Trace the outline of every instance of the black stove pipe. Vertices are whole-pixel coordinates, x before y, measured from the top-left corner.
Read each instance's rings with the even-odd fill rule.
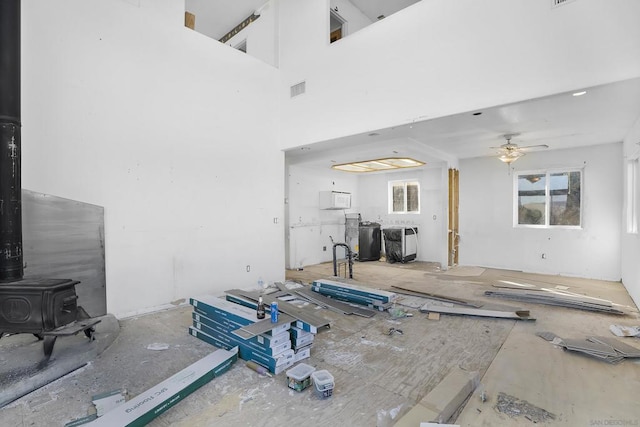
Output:
[[[0,0],[0,281],[13,281],[23,279],[22,228],[21,191],[21,147],[20,52],[20,0]]]

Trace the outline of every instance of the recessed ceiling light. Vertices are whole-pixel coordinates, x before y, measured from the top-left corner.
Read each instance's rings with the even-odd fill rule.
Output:
[[[577,96],[581,96],[587,93],[586,91],[579,91],[581,92],[576,92],[572,94],[572,96],[577,97]]]
[[[391,157],[389,158],[385,158],[362,161],[336,165],[331,166],[332,169],[350,172],[371,172],[418,167],[423,165],[426,163],[410,158],[401,158]]]

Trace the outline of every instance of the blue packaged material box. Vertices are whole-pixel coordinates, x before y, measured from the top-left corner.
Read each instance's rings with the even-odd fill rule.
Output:
[[[222,340],[229,339],[232,335],[237,343],[247,346],[256,351],[263,353],[268,356],[276,356],[291,348],[291,340],[285,341],[280,344],[273,347],[266,347],[259,344],[255,338],[247,340],[231,334],[231,331],[225,330],[222,326],[217,324],[213,321],[204,317],[201,317],[201,322],[193,321],[193,327],[194,327],[212,336]]]
[[[368,288],[360,286],[332,281],[323,279],[318,279],[311,284],[314,291],[319,292],[319,289],[324,289],[366,298],[379,301],[382,303],[391,303],[397,299],[397,294],[392,292]]]
[[[190,303],[194,308],[195,312],[220,322],[221,323],[227,322],[229,324],[239,324],[243,326],[247,326],[257,322],[256,311],[247,307],[214,296],[207,295],[203,296],[190,298]],[[291,324],[276,325],[266,333],[273,335],[277,335],[289,329]]]
[[[288,350],[275,357],[269,356],[254,350],[247,346],[242,344],[238,345],[233,343],[238,342],[233,337],[238,338],[231,334],[231,337],[225,337],[228,339],[221,339],[210,335],[192,326],[189,329],[189,333],[193,336],[203,341],[220,348],[228,349],[237,346],[239,350],[239,357],[244,360],[256,362],[269,370],[271,373],[278,374],[293,365],[295,354],[293,350]]]
[[[228,370],[238,357],[237,349],[224,350],[220,349],[214,352],[130,400],[120,405],[88,424],[92,427],[104,426],[108,427],[117,426],[142,427],[175,405],[185,397],[200,387]]]

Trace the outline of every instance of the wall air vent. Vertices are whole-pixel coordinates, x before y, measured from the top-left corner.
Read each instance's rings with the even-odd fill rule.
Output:
[[[306,90],[306,83],[307,82],[303,81],[301,82],[296,84],[290,87],[290,96],[291,98],[304,94]]]
[[[567,4],[572,2],[576,0],[551,0],[552,5],[550,6],[553,8]]]

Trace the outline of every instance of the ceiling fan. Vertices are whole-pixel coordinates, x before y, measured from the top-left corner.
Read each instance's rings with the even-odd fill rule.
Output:
[[[509,164],[515,161],[526,154],[525,152],[534,149],[544,149],[549,147],[545,144],[525,146],[519,146],[516,144],[511,142],[511,138],[519,134],[508,134],[503,136],[506,139],[506,143],[498,147],[491,147],[489,148],[498,150],[498,159],[505,163]]]

